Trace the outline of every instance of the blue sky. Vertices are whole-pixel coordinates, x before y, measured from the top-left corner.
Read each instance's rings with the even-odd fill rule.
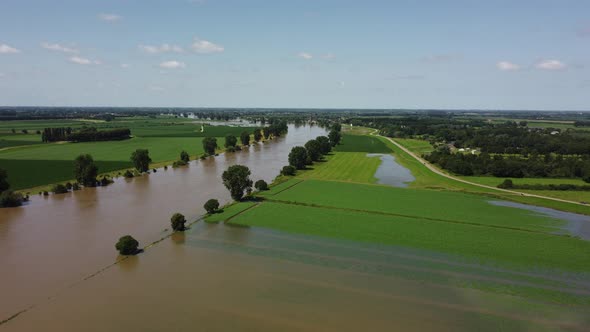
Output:
[[[82,0],[1,0],[0,5],[0,105],[239,107],[399,108],[590,110],[590,0],[436,1],[317,1],[129,0],[86,1]]]

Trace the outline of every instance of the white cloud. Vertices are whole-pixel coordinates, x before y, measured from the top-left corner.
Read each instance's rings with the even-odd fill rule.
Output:
[[[191,46],[191,49],[196,53],[202,54],[219,53],[224,51],[224,47],[220,45],[215,44],[209,41],[200,39],[199,38],[195,38]]]
[[[13,54],[20,53],[20,50],[17,49],[6,44],[0,44],[0,54]]]
[[[502,71],[516,71],[521,69],[521,66],[508,61],[501,61],[496,64],[496,66],[497,68]]]
[[[66,53],[75,54],[79,53],[79,50],[71,48],[66,47],[56,43],[52,43],[44,42],[40,46],[48,50],[61,52]]]
[[[551,59],[549,60],[544,60],[539,62],[534,66],[538,69],[547,70],[560,70],[565,68],[566,64],[558,60]]]
[[[139,45],[139,49],[144,52],[147,53],[151,54],[166,53],[171,52],[180,53],[184,52],[183,48],[180,47],[176,45],[163,44],[159,46],[145,45]]]
[[[102,13],[98,15],[98,17],[99,19],[107,22],[114,22],[122,20],[122,16],[110,13]]]
[[[186,66],[186,64],[185,63],[173,60],[171,61],[166,61],[159,64],[161,65],[158,65],[162,68],[171,69],[185,68]]]
[[[313,57],[313,55],[309,53],[303,52],[299,52],[297,56],[303,59],[308,60],[312,59]]]
[[[100,65],[101,63],[100,61],[96,60],[92,60],[85,58],[77,56],[73,56],[68,59],[68,60],[73,63],[83,65]]]

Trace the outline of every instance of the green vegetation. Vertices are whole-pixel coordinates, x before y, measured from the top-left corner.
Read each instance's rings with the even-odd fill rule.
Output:
[[[250,192],[252,187],[252,181],[249,177],[251,173],[248,167],[241,165],[231,165],[227,170],[223,172],[222,177],[223,183],[226,188],[230,191],[231,196],[234,200],[238,201],[242,199],[244,195],[244,191]]]
[[[433,151],[433,146],[427,141],[419,139],[405,139],[399,138],[395,140],[409,150],[419,155],[421,155],[425,153],[429,153]]]
[[[216,199],[209,199],[204,205],[204,209],[206,210],[208,214],[211,214],[217,212],[219,208],[219,201]]]
[[[146,149],[137,149],[132,153],[130,158],[136,170],[140,172],[147,172],[149,169],[149,165],[152,161],[152,160],[149,155],[149,151]]]
[[[269,189],[268,186],[267,182],[263,180],[259,180],[255,182],[254,187],[259,191],[265,191]]]
[[[367,183],[375,183],[377,179],[373,176],[381,162],[379,158],[375,157],[367,157],[367,153],[361,152],[337,152],[327,156],[327,161],[314,164],[311,170],[307,170],[302,173],[301,177],[309,179],[329,180],[338,181],[358,182]]]
[[[171,226],[173,231],[183,231],[185,230],[185,226],[186,220],[185,216],[179,213],[174,213],[171,218]]]
[[[131,236],[129,235],[125,235],[119,239],[115,246],[116,250],[118,250],[121,255],[133,255],[137,254],[139,250],[138,249],[139,242]]]
[[[378,153],[391,153],[392,151],[389,147],[377,138],[372,136],[350,135],[344,133],[342,140],[342,144],[335,147],[333,151],[344,152],[355,152]]]
[[[257,204],[253,202],[241,202],[226,206],[223,208],[222,213],[216,213],[207,215],[205,219],[206,223],[217,223],[228,220],[250,208],[254,207]]]
[[[77,181],[79,183],[85,186],[94,186],[96,183],[96,178],[98,174],[98,168],[95,163],[91,155],[87,154],[83,154],[78,156],[74,161],[74,177]]]
[[[304,169],[308,163],[308,156],[307,151],[304,147],[298,146],[294,147],[293,147],[288,157],[289,165],[299,170]]]

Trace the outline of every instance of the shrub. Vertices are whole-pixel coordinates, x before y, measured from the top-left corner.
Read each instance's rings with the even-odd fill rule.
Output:
[[[284,166],[281,171],[281,174],[285,176],[294,176],[296,173],[296,168],[290,165],[286,165],[288,166]]]
[[[68,182],[67,182],[65,186],[67,190],[71,190],[73,186],[72,183]]]
[[[182,160],[177,160],[179,161],[175,161],[172,165],[173,168],[181,167],[182,166],[186,166],[187,164],[188,163]]]
[[[134,175],[130,170],[126,170],[124,174],[124,177],[127,178],[133,178],[134,176]]]
[[[174,231],[181,231],[185,230],[185,225],[186,221],[185,216],[179,213],[175,213],[171,218],[171,226]]]
[[[43,196],[48,196],[49,194],[49,192],[47,191],[43,191]]]
[[[61,184],[57,184],[53,186],[51,190],[54,194],[60,194],[67,193],[68,191],[67,187],[65,185]]]
[[[103,176],[100,181],[99,180],[101,186],[106,186],[111,183],[113,183],[113,181],[108,178],[109,177]]]
[[[138,252],[138,248],[139,242],[129,235],[124,235],[126,236],[121,237],[116,244],[115,247],[119,252],[122,255],[133,255],[137,253]]]
[[[215,213],[219,208],[219,201],[216,199],[209,199],[204,205],[205,210],[210,214]]]
[[[513,182],[511,179],[505,179],[502,183],[497,186],[499,188],[505,189],[512,188],[514,187]]]
[[[80,190],[80,186],[76,181],[72,186],[72,190],[76,191],[79,190]]]
[[[263,180],[260,180],[256,181],[254,186],[257,190],[262,191],[268,190],[268,184]]]
[[[590,175],[586,175],[588,176],[583,177],[583,181],[587,183],[590,183]]]
[[[23,197],[21,194],[13,192],[14,191],[5,191],[0,194],[0,207],[16,207],[21,206],[23,201]]]
[[[180,154],[180,160],[185,161],[183,162],[188,163],[190,161],[190,157],[188,153],[187,152],[183,150]]]

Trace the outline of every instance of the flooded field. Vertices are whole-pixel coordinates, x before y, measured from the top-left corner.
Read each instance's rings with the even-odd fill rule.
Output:
[[[501,271],[467,263],[460,263],[443,255],[394,247],[365,245],[349,242],[291,235],[254,228],[241,228],[199,223],[183,234],[175,234],[138,256],[132,257],[62,292],[54,298],[40,301],[38,305],[2,326],[7,331],[57,330],[114,331],[134,330],[215,331],[357,331],[361,329],[376,331],[421,331],[426,330],[449,331],[493,331],[505,329],[518,331],[583,330],[588,321],[589,312],[571,307],[532,301],[455,285],[455,281],[510,285],[524,283],[546,289],[560,288],[565,292],[577,293],[587,286],[532,273]]]
[[[390,154],[378,154],[372,153],[366,155],[369,157],[380,157],[381,163],[376,172],[374,176],[377,178],[377,183],[382,184],[388,185],[396,187],[407,187],[409,182],[410,183],[416,180],[410,171],[410,170],[402,166],[395,161],[395,157]]]

